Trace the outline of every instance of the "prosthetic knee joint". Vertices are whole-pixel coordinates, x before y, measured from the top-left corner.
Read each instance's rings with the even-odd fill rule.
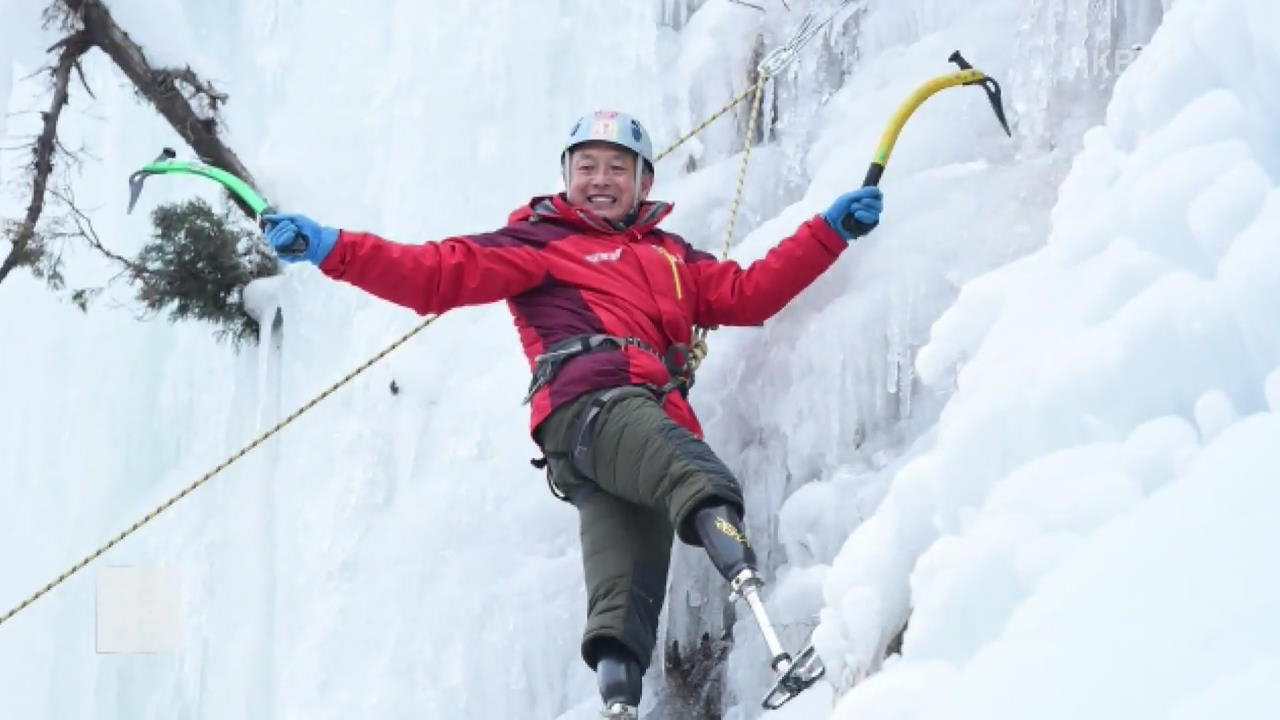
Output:
[[[776,684],[761,704],[768,709],[776,709],[813,684],[825,674],[825,668],[810,644],[794,659],[785,650],[766,612],[760,593],[764,583],[756,568],[756,557],[745,535],[743,520],[735,509],[726,505],[704,507],[695,513],[694,522],[697,533],[714,566],[730,584],[730,598],[734,600],[741,598],[746,602],[759,627],[771,657],[770,664],[777,676]]]

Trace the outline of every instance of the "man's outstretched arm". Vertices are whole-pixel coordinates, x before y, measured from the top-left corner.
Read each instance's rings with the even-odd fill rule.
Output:
[[[795,233],[783,239],[763,257],[744,269],[734,261],[718,261],[709,254],[691,250],[685,257],[698,287],[698,303],[693,321],[704,328],[725,325],[758,325],[779,311],[830,266],[851,241],[864,235],[877,225],[882,204],[880,191],[873,187],[865,187],[839,197],[826,212],[802,223]],[[859,221],[852,229],[846,228],[843,219],[851,216]]]
[[[535,248],[501,232],[452,238],[415,245],[397,243],[370,233],[355,232],[322,226],[302,215],[270,215],[263,218],[268,222],[267,239],[285,262],[308,260],[328,276],[354,285],[378,297],[412,309],[421,314],[440,313],[456,307],[483,304],[505,299],[534,287],[544,279],[547,269],[541,253]],[[305,248],[297,239],[305,239]]]

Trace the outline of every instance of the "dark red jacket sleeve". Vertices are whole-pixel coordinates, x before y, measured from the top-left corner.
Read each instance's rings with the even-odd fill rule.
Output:
[[[744,269],[732,261],[719,261],[707,253],[692,251],[687,255],[686,262],[694,276],[698,295],[694,323],[705,328],[726,325],[758,325],[779,311],[833,263],[848,244],[819,215],[802,224],[794,234],[782,240],[763,257]]]
[[[482,304],[505,299],[535,287],[546,275],[545,257],[535,247],[502,232],[458,237],[415,245],[399,244],[372,234],[341,230],[337,243],[319,267],[326,275],[352,284],[376,296],[410,308],[421,314],[441,313],[456,307]]]

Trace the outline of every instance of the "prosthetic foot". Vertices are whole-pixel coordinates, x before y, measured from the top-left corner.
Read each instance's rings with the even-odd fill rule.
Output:
[[[601,717],[610,720],[638,720],[638,707],[642,692],[642,675],[639,664],[626,649],[619,648],[608,648],[600,652],[596,668],[598,685],[604,705]]]
[[[775,685],[761,703],[765,709],[777,709],[822,678],[825,673],[825,667],[810,644],[794,658],[786,652],[767,614],[759,592],[765,583],[755,569],[756,557],[745,535],[741,519],[736,510],[728,506],[713,506],[699,510],[694,517],[695,527],[712,562],[725,579],[730,582],[731,599],[744,599],[760,629],[771,656],[770,664],[776,675]]]
[[[620,703],[616,703],[606,707],[602,712],[600,717],[604,720],[638,720],[639,717],[635,706],[627,705]]]
[[[749,568],[739,573],[731,582],[731,598],[741,598],[745,600],[759,626],[771,657],[770,665],[776,674],[775,685],[762,701],[764,709],[777,709],[822,678],[825,673],[825,667],[811,644],[804,648],[794,659],[785,650],[767,615],[758,591],[764,584],[758,573]]]

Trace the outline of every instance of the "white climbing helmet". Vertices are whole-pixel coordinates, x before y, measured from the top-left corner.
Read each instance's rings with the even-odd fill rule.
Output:
[[[645,162],[643,168],[653,172],[654,163],[652,144],[649,135],[642,125],[630,115],[612,110],[601,109],[579,118],[573,126],[563,147],[561,158],[561,163],[567,174],[569,154],[573,148],[583,143],[595,141],[605,142],[620,146],[633,152]],[[642,168],[637,164],[637,176]]]

